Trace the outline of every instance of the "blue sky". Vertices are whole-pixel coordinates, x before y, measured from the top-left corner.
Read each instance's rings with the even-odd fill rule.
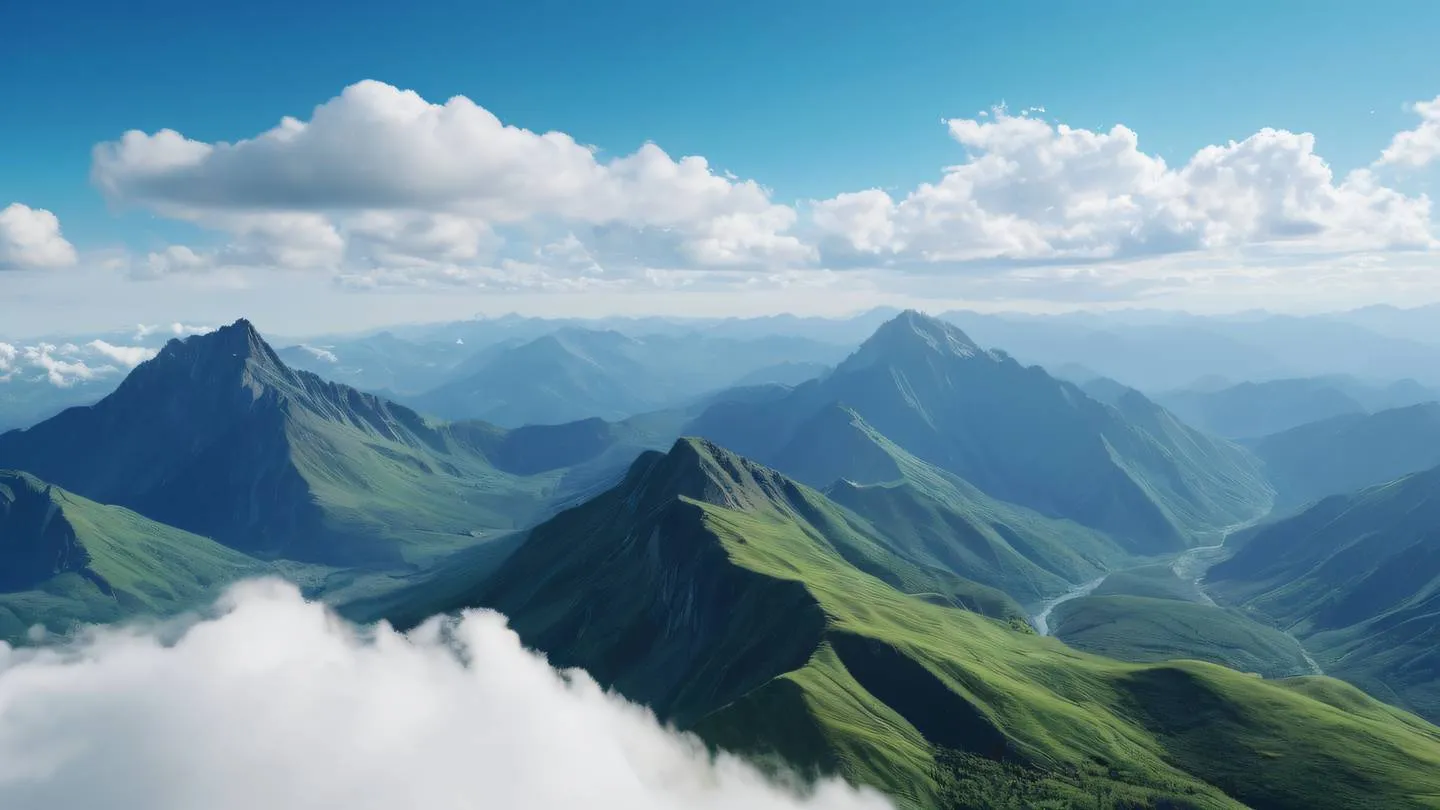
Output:
[[[90,150],[126,131],[173,129],[197,143],[231,142],[269,130],[286,114],[307,121],[313,109],[357,81],[371,79],[416,92],[433,104],[461,94],[515,126],[541,132],[555,129],[618,158],[653,140],[671,156],[702,155],[713,169],[764,185],[775,203],[791,206],[870,188],[887,189],[897,200],[968,156],[940,121],[1007,103],[1012,111],[1041,106],[1047,119],[1102,132],[1119,123],[1139,134],[1139,150],[1179,167],[1204,146],[1245,139],[1265,127],[1315,134],[1315,148],[1338,176],[1371,163],[1395,134],[1417,125],[1416,115],[1404,106],[1440,95],[1440,65],[1432,39],[1440,24],[1440,3],[1402,0],[1374,3],[1265,2],[1149,3],[1135,2],[871,3],[854,0],[779,3],[573,2],[221,2],[51,0],[5,5],[0,14],[0,105],[8,114],[0,136],[0,208],[13,201],[54,213],[84,265],[121,252],[158,251],[175,244],[212,249],[233,237],[233,230],[94,188]],[[1385,181],[1408,195],[1431,188],[1429,170]],[[822,254],[818,265],[854,265]]]

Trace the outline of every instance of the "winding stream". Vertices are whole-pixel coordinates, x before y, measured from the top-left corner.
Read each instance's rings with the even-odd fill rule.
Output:
[[[1201,583],[1208,570],[1228,556],[1224,547],[1229,537],[1237,532],[1255,525],[1265,518],[1265,514],[1253,519],[1232,525],[1221,530],[1220,540],[1217,544],[1193,547],[1175,556],[1171,562],[1171,569],[1177,578],[1192,584],[1202,604],[1213,606],[1218,605],[1205,591]],[[1031,619],[1031,624],[1040,635],[1050,635],[1049,619],[1055,608],[1062,604],[1092,594],[1112,572],[1108,572],[1098,578],[1073,587],[1065,593],[1047,600],[1041,604],[1040,609]],[[1316,675],[1323,674],[1323,670],[1299,641],[1287,631],[1282,631],[1294,641],[1303,658]]]
[[[1101,585],[1108,576],[1108,573],[1093,580],[1075,587],[1060,596],[1054,597],[1042,603],[1040,612],[1031,618],[1032,625],[1040,635],[1050,635],[1049,626],[1049,618],[1054,609],[1064,603],[1088,595]]]

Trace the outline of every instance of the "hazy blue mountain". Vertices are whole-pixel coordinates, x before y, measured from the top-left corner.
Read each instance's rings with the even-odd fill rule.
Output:
[[[981,346],[999,346],[1023,361],[1057,369],[1073,363],[1148,392],[1184,389],[1200,378],[1217,377],[1237,382],[1344,374],[1375,380],[1415,379],[1426,385],[1440,384],[1440,347],[1398,336],[1377,333],[1360,325],[1324,315],[1303,317],[1253,313],[1225,316],[1198,316],[1181,313],[1077,313],[1058,315],[984,314],[964,311],[945,313],[944,318],[964,328]]]
[[[1396,338],[1434,345],[1440,345],[1440,305],[1432,304],[1427,306],[1404,308],[1387,305],[1377,305],[1344,312],[1330,314],[1326,317],[1360,326],[1374,332]]]
[[[822,376],[830,371],[830,366],[824,363],[809,361],[785,361],[753,370],[732,381],[731,385],[738,387],[772,384],[780,384],[793,387]]]
[[[1182,387],[1203,376],[1218,375],[1242,379],[1267,379],[1287,375],[1289,368],[1282,360],[1255,346],[1214,331],[1209,323],[1132,325],[1066,316],[1021,317],[967,312],[947,312],[941,317],[961,327],[982,346],[1001,347],[1023,362],[1056,368],[1074,365],[1144,390],[1165,390]]]
[[[1366,412],[1366,406],[1331,382],[1320,377],[1243,383],[1217,391],[1177,391],[1155,396],[1156,400],[1189,424],[1214,434],[1231,438],[1254,438],[1340,415]]]
[[[528,454],[501,450],[517,436],[485,423],[454,425],[430,422],[407,408],[284,365],[248,322],[242,321],[213,333],[169,343],[157,357],[137,367],[115,392],[92,407],[73,408],[30,429],[0,435],[0,466],[25,470],[89,499],[128,507],[152,519],[214,539],[246,553],[312,561],[374,565],[415,564],[518,528],[544,516],[553,503],[593,485],[601,475],[570,467],[604,457],[606,436],[586,444],[565,431],[527,433],[532,457],[507,468],[497,460]]]
[[[1256,460],[1242,448],[1195,432],[1135,392],[1116,405],[1101,404],[1072,384],[1056,380],[1039,367],[1024,367],[1001,352],[980,350],[958,327],[909,311],[885,324],[850,357],[824,378],[797,387],[781,401],[756,404],[732,402],[713,406],[686,430],[796,475],[807,483],[824,487],[845,476],[848,468],[815,466],[833,440],[822,430],[806,429],[823,410],[842,404],[888,440],[919,459],[968,481],[991,497],[1112,534],[1137,551],[1157,552],[1181,548],[1196,536],[1256,515],[1268,505],[1269,493]]]
[[[752,380],[749,376],[784,363],[815,366],[840,359],[844,349],[799,338],[775,337],[742,340],[712,337],[700,334],[629,336],[617,332],[566,328],[522,344],[502,343],[482,351],[453,370],[452,381],[409,401],[419,410],[446,418],[475,418],[506,426],[561,423],[589,417],[616,419],[678,405],[704,393],[738,383],[771,382],[764,373]]]
[[[444,382],[457,366],[474,353],[475,349],[453,341],[411,342],[386,331],[364,337],[335,341],[319,341],[288,346],[278,350],[277,355],[288,365],[369,392],[391,392],[398,395],[417,394]]]
[[[1353,493],[1328,497],[1293,516],[1261,527],[1240,538],[1235,556],[1211,569],[1207,581],[1213,593],[1296,633],[1328,673],[1351,680],[1380,698],[1405,705],[1433,719],[1440,718],[1440,570],[1440,467]]]
[[[1347,493],[1440,464],[1440,403],[1431,402],[1369,414],[1349,414],[1301,426],[1249,442],[1252,449],[1264,461],[1266,474],[1277,490],[1277,508],[1294,507],[1328,495]]]

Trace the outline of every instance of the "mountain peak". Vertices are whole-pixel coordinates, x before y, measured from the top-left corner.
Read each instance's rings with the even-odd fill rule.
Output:
[[[853,368],[857,365],[864,366],[881,359],[919,352],[965,358],[975,357],[987,354],[957,326],[909,308],[882,324],[844,364]]]
[[[261,370],[271,375],[288,376],[289,370],[248,319],[241,318],[212,332],[169,341],[152,363],[156,366],[165,368],[184,367],[194,372],[207,371],[240,373]]]

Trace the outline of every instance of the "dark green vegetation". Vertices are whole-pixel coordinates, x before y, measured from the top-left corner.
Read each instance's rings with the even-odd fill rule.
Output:
[[[616,489],[541,525],[499,569],[464,593],[393,612],[406,625],[435,609],[480,603],[504,611],[522,636],[562,666],[583,666],[600,680],[719,746],[819,773],[833,772],[883,788],[910,806],[1089,806],[1098,795],[1107,807],[1425,807],[1440,804],[1440,731],[1337,682],[1313,678],[1273,682],[1198,661],[1140,666],[1092,656],[1018,628],[1012,603],[917,563],[858,517],[816,492],[701,440],[682,440],[666,455],[644,454]],[[966,804],[992,798],[1010,805]]]
[[[1242,448],[1195,432],[1134,391],[1110,406],[1092,399],[1074,385],[1054,379],[1039,367],[1024,367],[1001,352],[981,350],[957,327],[908,311],[887,323],[829,375],[798,387],[777,402],[718,404],[690,425],[686,432],[706,437],[815,486],[827,486],[844,477],[864,483],[885,480],[885,460],[862,448],[840,452],[836,447],[853,447],[853,437],[832,438],[831,429],[848,430],[835,409],[849,410],[894,444],[926,463],[966,480],[988,496],[1109,534],[1134,553],[1159,553],[1183,549],[1197,538],[1265,511],[1270,495],[1256,460]]]
[[[126,509],[98,504],[52,486],[26,473],[0,471],[0,587],[0,639],[23,638],[31,626],[39,624],[54,632],[66,632],[76,624],[111,622],[137,613],[164,614],[190,607],[214,595],[219,587],[242,577],[269,571],[263,563],[214,542],[147,519]]]
[[[1212,569],[1206,582],[1218,598],[1237,604],[1299,636],[1326,672],[1350,680],[1375,695],[1412,709],[1434,720],[1440,717],[1440,551],[1440,467],[1349,495],[1330,497],[1291,517],[1259,528],[1241,537],[1236,556]]]
[[[800,381],[817,375],[810,365],[838,361],[845,351],[839,347],[796,338],[733,340],[691,334],[632,337],[617,332],[567,328],[518,345],[504,343],[481,351],[452,370],[447,383],[408,401],[420,411],[451,419],[479,419],[505,426],[560,423],[593,417],[617,420],[644,412],[665,409],[728,385],[793,381],[798,372],[777,364],[800,361]]]
[[[644,429],[621,438],[622,428],[596,423],[511,432],[481,423],[434,423],[399,405],[285,366],[246,321],[210,334],[168,344],[158,357],[139,366],[114,393],[92,407],[71,409],[31,429],[0,435],[0,466],[22,469],[96,501],[125,506],[158,521],[208,537],[254,556],[377,567],[419,564],[542,519],[558,501],[588,493],[603,478],[613,447],[631,439],[645,446]],[[633,448],[617,461],[622,470]]]
[[[1369,414],[1352,414],[1305,425],[1251,442],[1252,449],[1263,459],[1267,473],[1277,490],[1277,506],[1289,509],[1328,495],[1347,493],[1440,465],[1440,403],[1431,402]]]

